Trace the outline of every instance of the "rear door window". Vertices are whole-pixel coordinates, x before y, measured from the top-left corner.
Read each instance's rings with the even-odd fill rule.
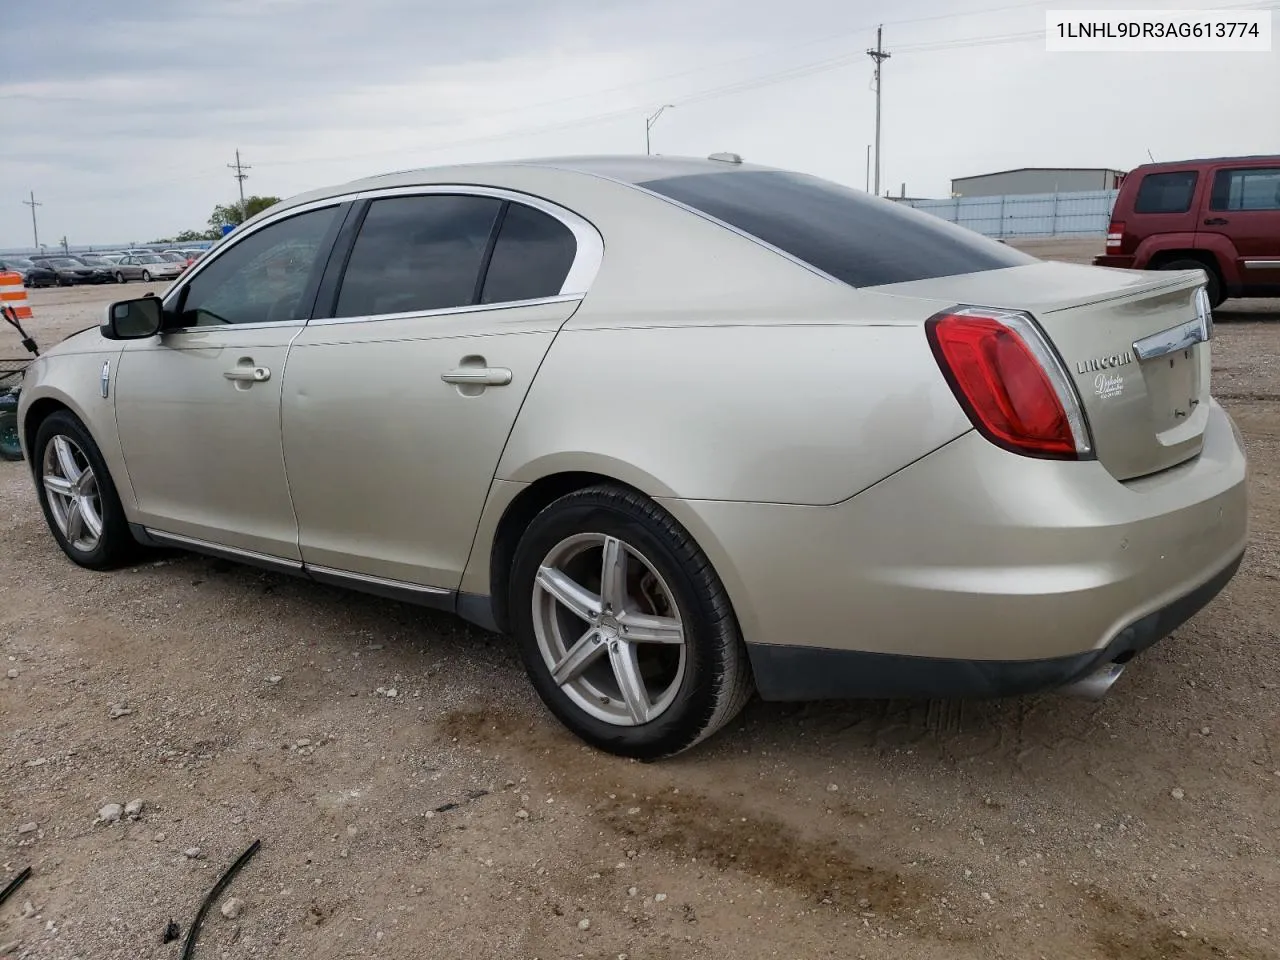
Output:
[[[340,287],[335,317],[356,317],[450,309],[474,304],[486,252],[503,201],[492,197],[435,194],[382,198],[372,201],[355,242]]]
[[[1221,170],[1215,174],[1210,207],[1216,211],[1280,211],[1280,167]]]
[[[1135,214],[1185,213],[1190,210],[1198,178],[1198,171],[1179,171],[1175,172],[1147,174],[1140,184],[1134,207]]]
[[[677,176],[640,182],[639,186],[682,203],[758,239],[856,288],[999,269],[1036,262],[1034,257],[932,215],[807,175],[780,171],[742,170]]]
[[[488,268],[480,302],[486,304],[523,301],[558,296],[576,256],[577,243],[572,231],[556,218],[523,204],[511,203],[505,213]]]

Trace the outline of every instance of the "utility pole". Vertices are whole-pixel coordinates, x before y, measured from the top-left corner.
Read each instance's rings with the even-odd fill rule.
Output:
[[[43,204],[34,200],[34,192],[30,192],[28,201],[23,201],[22,203],[31,207],[33,230],[33,241],[35,250],[39,251],[40,247],[38,237],[38,232],[36,210],[37,207]]]
[[[239,150],[237,148],[236,153],[236,160],[234,164],[227,164],[227,168],[235,170],[234,177],[238,180],[242,222],[247,219],[247,208],[245,203],[244,188],[244,180],[248,178],[246,171],[252,168],[241,163]]]
[[[875,194],[879,196],[880,184],[881,156],[881,66],[883,61],[889,59],[891,55],[883,50],[882,41],[882,26],[878,26],[877,31],[877,39],[876,48],[868,50],[867,54],[875,61],[875,93],[876,97],[875,118],[875,169],[874,182]]]
[[[650,132],[653,126],[664,111],[669,108],[674,108],[673,104],[664,104],[653,114],[646,118],[646,155],[650,155],[651,151],[650,146]]]
[[[872,148],[869,143],[866,148],[865,184],[865,192],[870,192],[871,186],[870,180],[871,176],[871,152]]]

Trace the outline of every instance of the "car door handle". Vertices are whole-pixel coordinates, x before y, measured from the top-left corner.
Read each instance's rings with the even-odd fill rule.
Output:
[[[441,374],[441,379],[447,383],[465,385],[494,386],[501,386],[510,384],[512,380],[512,372],[505,368],[473,367],[459,367],[445,373]]]
[[[232,381],[251,382],[263,382],[269,380],[271,375],[269,368],[258,366],[239,366],[223,373],[224,378]]]
[[[1229,223],[1228,219],[1224,218],[1217,217],[1213,218],[1206,218],[1203,222],[1205,226],[1225,225]]]

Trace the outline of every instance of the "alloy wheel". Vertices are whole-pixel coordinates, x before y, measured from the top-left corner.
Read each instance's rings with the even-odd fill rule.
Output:
[[[85,453],[75,441],[67,436],[58,433],[45,445],[43,456],[43,483],[52,517],[63,538],[76,550],[86,553],[92,552],[98,545],[103,533],[101,498],[97,479]]]
[[[595,533],[578,533],[563,540],[550,551],[539,566],[533,589],[533,625],[539,651],[552,679],[575,704],[591,716],[616,726],[637,726],[659,718],[671,705],[681,688],[687,665],[686,631],[673,592],[650,561],[634,547],[616,537]]]

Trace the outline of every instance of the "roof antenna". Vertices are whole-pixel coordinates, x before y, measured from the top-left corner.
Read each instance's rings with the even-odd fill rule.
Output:
[[[1150,160],[1153,164],[1156,162],[1149,148],[1147,148],[1147,152]]]

